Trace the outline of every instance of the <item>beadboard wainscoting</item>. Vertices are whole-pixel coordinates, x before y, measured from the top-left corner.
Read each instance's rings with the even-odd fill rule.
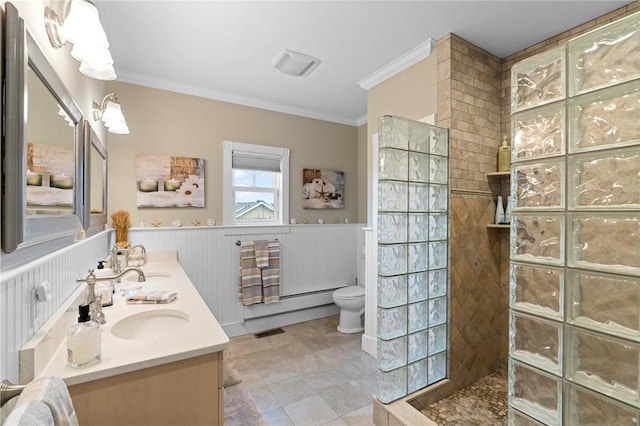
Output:
[[[88,268],[95,267],[97,260],[105,258],[107,252],[111,231],[105,231],[29,263],[13,269],[2,269],[0,283],[0,378],[5,378],[17,384],[19,379],[19,350],[34,334],[59,308],[78,286],[76,279],[86,277]],[[50,283],[52,297],[49,301],[36,303],[34,291],[44,280]]]
[[[164,228],[130,228],[128,239],[133,244],[143,244],[148,252],[174,250],[178,252],[178,260],[220,324],[229,336],[261,331],[279,326],[338,313],[331,297],[332,289],[361,282],[363,267],[359,265],[363,260],[362,224],[334,224],[304,225],[251,228],[200,227]],[[280,243],[280,294],[283,299],[282,303],[245,307],[238,301],[238,273],[239,255],[237,241],[268,240],[278,239]]]

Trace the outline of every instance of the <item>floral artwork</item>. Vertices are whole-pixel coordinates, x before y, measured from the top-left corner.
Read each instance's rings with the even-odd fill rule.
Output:
[[[308,209],[340,209],[344,208],[344,183],[345,185],[344,173],[340,171],[334,171],[314,169],[303,169],[303,187],[302,191],[303,199],[303,208]]]
[[[204,184],[204,159],[196,158],[144,154],[136,156],[137,203],[137,207],[205,207]]]

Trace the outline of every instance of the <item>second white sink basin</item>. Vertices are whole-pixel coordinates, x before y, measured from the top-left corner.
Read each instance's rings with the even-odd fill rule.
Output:
[[[189,319],[189,315],[183,311],[172,309],[160,309],[137,313],[124,318],[113,325],[111,329],[111,333],[118,338],[129,340],[145,340],[159,338],[175,332],[188,323]]]

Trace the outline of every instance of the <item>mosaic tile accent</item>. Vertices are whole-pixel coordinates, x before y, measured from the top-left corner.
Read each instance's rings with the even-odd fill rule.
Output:
[[[507,377],[506,372],[500,370],[482,378],[476,382],[429,406],[421,411],[426,416],[442,426],[457,425],[492,426],[507,425],[507,415],[508,411],[507,398]]]

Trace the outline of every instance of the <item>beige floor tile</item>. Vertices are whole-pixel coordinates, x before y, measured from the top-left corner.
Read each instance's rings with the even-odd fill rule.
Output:
[[[294,402],[316,394],[316,392],[309,386],[305,380],[299,377],[297,377],[268,385],[268,387],[276,398],[280,405],[284,406]]]
[[[294,426],[294,424],[291,420],[286,413],[283,408],[278,408],[271,411],[262,414],[264,420],[268,426]]]
[[[340,418],[346,425],[351,426],[374,426],[373,419],[373,409],[371,403],[363,407],[350,413],[344,415]]]
[[[347,383],[347,379],[342,371],[325,368],[326,369],[317,370],[303,375],[304,380],[318,393],[320,393],[339,385]]]
[[[350,413],[371,403],[371,398],[360,391],[348,382],[334,387],[326,391],[319,393],[320,397],[340,416]]]
[[[271,391],[267,386],[262,386],[264,387],[257,388],[250,391],[249,392],[254,401],[256,406],[261,413],[264,413],[280,407],[280,405],[275,397]]]
[[[315,426],[324,424],[337,418],[337,414],[331,408],[320,396],[314,395],[283,407],[288,416],[293,422],[295,426]]]

